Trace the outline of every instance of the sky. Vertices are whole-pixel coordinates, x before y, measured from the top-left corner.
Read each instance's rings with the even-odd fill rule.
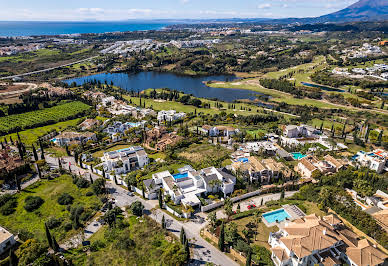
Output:
[[[32,0],[28,1],[24,0],[0,0],[2,3],[0,11],[0,20],[7,21],[35,21],[91,21],[95,20],[102,21],[109,21],[133,19],[195,19],[218,18],[273,18],[296,17],[313,17],[331,13],[346,7],[358,0]]]

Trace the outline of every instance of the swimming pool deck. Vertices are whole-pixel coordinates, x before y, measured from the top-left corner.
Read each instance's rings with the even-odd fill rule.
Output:
[[[278,226],[279,228],[283,228],[286,223],[303,217],[307,215],[295,205],[291,205],[287,204],[288,205],[282,205],[282,208],[279,209],[284,209],[290,217],[291,218],[286,218],[286,219],[280,222],[276,222],[268,223],[265,218],[262,219],[263,223],[268,227]],[[273,210],[269,212],[266,213],[269,213],[277,210]]]

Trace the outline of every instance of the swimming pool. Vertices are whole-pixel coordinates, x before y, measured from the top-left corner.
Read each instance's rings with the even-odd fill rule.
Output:
[[[236,160],[239,162],[246,163],[250,160],[247,158],[240,158]]]
[[[298,152],[293,152],[295,153],[291,153],[292,156],[294,160],[299,160],[307,156],[303,154]]]
[[[173,175],[173,178],[176,180],[182,178],[188,177],[188,173],[181,173]]]
[[[265,213],[262,215],[265,220],[270,224],[276,222],[280,222],[286,220],[286,218],[290,218],[289,214],[283,209],[279,209],[274,211],[266,213]]]

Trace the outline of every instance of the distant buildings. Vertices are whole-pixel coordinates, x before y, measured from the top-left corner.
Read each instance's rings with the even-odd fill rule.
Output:
[[[115,122],[104,129],[103,132],[107,133],[110,135],[113,142],[116,142],[121,140],[121,136],[123,133],[131,128],[135,128],[142,127],[145,125],[146,121],[138,122],[126,122],[124,123],[119,121],[115,121]]]
[[[62,146],[74,144],[78,145],[82,143],[85,143],[90,140],[95,141],[97,140],[96,134],[92,132],[81,132],[83,133],[75,132],[67,132],[67,131],[61,133],[53,138],[51,141],[57,145]]]
[[[105,152],[101,160],[103,164],[104,169],[108,172],[115,171],[115,174],[124,174],[137,169],[142,168],[149,163],[149,159],[147,154],[142,147],[130,147],[128,148],[122,149],[114,151]]]
[[[283,133],[285,137],[290,138],[300,138],[304,137],[309,138],[316,138],[320,136],[322,132],[320,130],[316,129],[313,127],[306,125],[296,126],[298,125],[288,125],[284,127]]]
[[[158,112],[157,117],[158,121],[162,122],[165,121],[169,121],[169,122],[178,120],[183,119],[187,116],[186,115],[184,112],[179,112],[178,114],[175,110],[163,111],[165,110]]]
[[[147,189],[147,193],[154,194],[162,187],[166,194],[170,195],[172,200],[177,204],[183,203],[185,205],[200,207],[201,201],[197,198],[203,194],[222,192],[226,198],[226,196],[231,194],[234,190],[234,186],[236,182],[236,178],[224,168],[219,168],[211,167],[196,171],[190,166],[186,166],[178,170],[180,173],[172,175],[169,171],[165,171],[158,173],[152,175],[152,179],[144,180],[144,184]]]
[[[312,214],[285,224],[277,233],[270,233],[268,241],[271,247],[272,254],[271,257],[275,265],[279,266],[284,265],[298,265],[302,266],[315,265],[350,265],[354,266],[375,265],[386,265],[388,256],[384,253],[375,247],[366,239],[360,239],[355,233],[344,226],[339,218],[331,214],[322,218],[318,217],[314,214]]]

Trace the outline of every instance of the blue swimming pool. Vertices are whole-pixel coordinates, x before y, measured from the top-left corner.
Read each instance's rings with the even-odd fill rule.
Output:
[[[292,155],[292,156],[294,160],[299,160],[307,156],[308,155],[301,154],[303,153],[295,152],[290,154]]]
[[[246,163],[250,160],[247,158],[240,158],[236,160],[239,162]]]
[[[175,180],[178,179],[188,177],[188,173],[181,173],[173,175],[173,177]]]
[[[268,213],[265,213],[262,215],[265,220],[269,223],[280,222],[286,220],[286,218],[290,218],[289,214],[283,209],[279,209]]]

